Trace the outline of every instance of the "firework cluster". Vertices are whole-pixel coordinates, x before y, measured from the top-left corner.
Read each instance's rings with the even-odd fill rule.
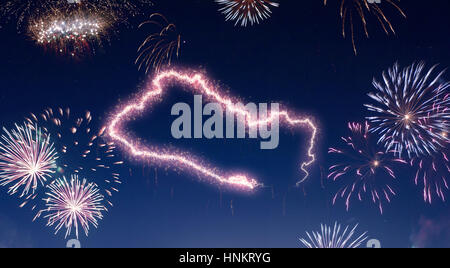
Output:
[[[121,183],[119,168],[123,163],[115,153],[115,148],[114,144],[103,139],[105,128],[95,131],[95,127],[92,123],[93,119],[89,111],[79,117],[69,109],[47,109],[39,115],[32,114],[26,119],[24,125],[16,125],[12,131],[4,128],[0,143],[0,185],[9,187],[8,194],[13,195],[19,192],[22,200],[20,207],[24,207],[30,204],[32,211],[37,210],[34,220],[42,217],[47,220],[47,226],[55,226],[56,232],[66,227],[66,238],[73,231],[78,238],[78,228],[82,227],[88,236],[89,224],[97,228],[98,222],[103,216],[107,205],[112,206],[111,199]]]
[[[402,165],[408,165],[415,170],[415,176],[410,180],[423,187],[423,199],[430,204],[437,198],[445,202],[449,187],[449,175],[450,171],[448,153],[449,139],[448,135],[450,114],[449,83],[443,79],[444,71],[436,72],[437,65],[427,70],[423,62],[402,68],[397,64],[383,74],[383,83],[374,78],[373,84],[375,91],[368,94],[373,102],[365,105],[371,115],[366,118],[371,123],[362,124],[354,123],[349,125],[352,135],[342,139],[346,147],[330,148],[329,153],[340,157],[335,159],[337,163],[330,168],[329,178],[344,185],[334,196],[333,203],[339,198],[344,198],[348,210],[353,196],[361,202],[367,193],[383,214],[383,203],[389,203],[396,194],[395,189],[391,186],[394,182],[398,183],[395,170]]]

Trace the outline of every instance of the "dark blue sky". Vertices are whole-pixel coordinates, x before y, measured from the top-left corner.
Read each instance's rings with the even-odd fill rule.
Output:
[[[447,232],[449,225],[449,205],[436,202],[432,207],[422,202],[420,190],[412,185],[412,174],[406,169],[399,172],[399,195],[381,217],[376,207],[367,202],[354,204],[350,212],[346,212],[343,204],[331,205],[334,186],[327,183],[322,189],[320,168],[328,168],[327,148],[339,142],[339,138],[347,133],[346,124],[350,121],[362,121],[367,114],[362,104],[367,102],[373,76],[380,77],[382,71],[392,66],[397,60],[403,67],[421,59],[430,64],[440,63],[443,68],[450,66],[448,19],[449,2],[444,0],[400,2],[409,17],[405,21],[389,6],[386,11],[396,28],[397,36],[386,37],[374,20],[370,20],[370,40],[363,39],[359,26],[357,36],[359,55],[354,57],[350,40],[341,39],[337,3],[324,8],[321,0],[295,1],[281,1],[281,7],[275,9],[271,19],[255,27],[240,28],[225,22],[213,0],[163,0],[147,13],[160,12],[176,23],[185,41],[178,62],[179,66],[203,70],[233,93],[253,102],[280,101],[299,112],[314,115],[320,125],[320,140],[317,152],[319,159],[303,189],[293,188],[300,175],[296,169],[308,133],[282,133],[279,150],[264,152],[259,150],[259,143],[252,141],[174,141],[170,135],[170,106],[179,101],[193,101],[190,96],[174,94],[153,114],[136,123],[136,131],[144,140],[156,138],[162,142],[186,148],[223,167],[249,171],[271,188],[264,188],[251,195],[225,190],[198,182],[195,177],[158,168],[158,182],[155,184],[155,168],[141,165],[126,158],[122,190],[113,199],[115,206],[105,217],[97,230],[91,230],[89,237],[80,239],[84,247],[299,247],[299,238],[307,231],[319,229],[321,223],[360,224],[360,231],[369,231],[369,236],[380,240],[384,247],[412,247],[411,237],[419,230],[428,247],[450,246]],[[38,112],[47,107],[71,107],[82,110],[89,110],[102,122],[119,102],[136,93],[147,77],[133,65],[137,48],[146,33],[136,29],[122,29],[93,56],[82,61],[73,61],[54,56],[37,47],[28,37],[16,33],[13,28],[4,27],[0,32],[0,123],[8,128],[31,112]],[[33,213],[17,207],[20,202],[14,197],[8,196],[4,187],[0,193],[0,246],[62,247],[66,244],[63,234],[53,235],[53,230],[44,226],[44,221],[32,222]],[[443,226],[438,234],[430,234],[423,226]],[[128,167],[134,171],[130,177]],[[234,212],[229,208],[232,201]]]

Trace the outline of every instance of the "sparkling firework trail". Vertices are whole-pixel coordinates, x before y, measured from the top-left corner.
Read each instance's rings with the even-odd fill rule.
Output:
[[[349,24],[352,43],[355,55],[357,55],[357,51],[355,39],[355,26],[354,17],[358,15],[361,21],[366,37],[369,38],[368,23],[368,15],[372,15],[376,18],[386,34],[389,35],[390,33],[395,34],[394,28],[389,18],[385,14],[385,13],[381,7],[382,3],[375,3],[373,0],[372,3],[368,0],[341,0],[340,9],[340,16],[342,20],[342,34],[345,39],[347,33],[347,24]],[[397,3],[397,0],[386,0],[386,2],[396,9],[405,19],[406,15],[402,9]],[[328,0],[324,0],[324,4],[327,5]]]
[[[135,62],[140,70],[144,68],[146,73],[153,69],[157,72],[159,72],[163,66],[171,66],[174,53],[178,59],[180,52],[182,43],[181,36],[178,32],[175,24],[171,23],[161,14],[156,13],[151,15],[150,20],[143,23],[139,26],[140,28],[150,24],[158,26],[158,31],[148,36],[138,49],[138,56]]]
[[[48,219],[47,226],[55,226],[55,235],[64,227],[66,230],[66,239],[71,233],[74,227],[77,240],[79,236],[78,229],[80,225],[84,230],[87,237],[88,235],[90,224],[96,228],[99,220],[103,219],[103,213],[107,209],[102,205],[103,197],[99,192],[98,186],[92,183],[87,183],[86,178],[82,181],[78,179],[78,175],[72,175],[69,183],[65,177],[58,179],[48,186],[49,190],[45,199],[47,208],[40,212],[44,214],[44,218]]]
[[[96,183],[104,193],[109,205],[112,206],[110,199],[114,193],[119,191],[119,186],[122,184],[119,170],[123,162],[115,153],[115,147],[114,143],[105,141],[104,138],[106,128],[102,128],[98,131],[94,131],[93,120],[91,113],[87,112],[82,115],[72,114],[71,109],[53,109],[49,108],[39,115],[31,114],[26,120],[30,126],[37,125],[43,128],[44,132],[50,134],[55,145],[56,149],[59,154],[59,158],[57,162],[58,168],[57,172],[61,175],[69,176],[74,174],[84,178],[88,178]]]
[[[162,72],[155,76],[142,96],[133,100],[125,106],[121,107],[113,114],[108,123],[107,133],[116,143],[124,148],[130,155],[140,159],[157,161],[166,164],[170,164],[175,167],[183,167],[195,172],[206,178],[221,185],[234,186],[243,189],[251,190],[262,185],[256,181],[242,174],[232,175],[223,175],[216,171],[216,168],[211,168],[192,157],[192,154],[164,150],[159,147],[152,148],[138,144],[135,140],[124,132],[124,124],[151,107],[161,99],[171,82],[175,82],[189,86],[196,93],[200,93],[205,95],[210,99],[215,101],[234,114],[240,115],[245,118],[245,123],[250,127],[270,123],[277,117],[281,117],[281,121],[289,127],[307,127],[311,129],[312,133],[309,141],[308,154],[309,161],[301,163],[301,169],[306,175],[298,184],[306,180],[309,175],[307,168],[315,162],[315,156],[314,151],[316,136],[318,131],[311,118],[307,118],[293,117],[287,110],[283,110],[277,113],[273,113],[264,120],[253,120],[251,115],[246,111],[233,102],[232,98],[223,94],[217,89],[209,83],[207,79],[196,73],[181,72],[174,70]]]
[[[344,149],[332,148],[328,149],[330,154],[334,154],[339,156],[339,163],[330,167],[330,173],[328,178],[346,184],[335,195],[332,201],[334,205],[339,197],[345,199],[346,209],[349,210],[351,199],[356,197],[359,201],[363,201],[363,196],[369,195],[372,202],[378,206],[381,214],[383,211],[383,202],[391,202],[392,196],[397,195],[390,184],[396,179],[396,177],[393,166],[397,164],[407,164],[407,162],[401,159],[395,158],[394,154],[385,153],[382,149],[377,148],[376,143],[373,143],[370,137],[368,124],[349,123],[349,128],[351,132],[351,136],[342,138],[346,146]]]
[[[308,238],[304,238],[300,239],[301,243],[307,248],[359,248],[363,242],[368,239],[367,232],[364,233],[355,239],[354,240],[356,230],[358,226],[358,223],[352,230],[348,225],[341,233],[342,227],[335,222],[334,228],[321,224],[321,232],[312,232],[311,233],[306,232]]]
[[[235,21],[235,26],[239,25],[246,27],[250,23],[251,25],[258,24],[262,21],[267,19],[272,15],[271,7],[279,7],[279,3],[275,1],[267,0],[214,0],[223,7],[218,10],[226,16],[226,21]]]
[[[416,156],[424,156],[439,152],[449,141],[448,137],[440,134],[448,132],[450,113],[448,109],[439,109],[439,107],[449,107],[450,99],[445,97],[448,93],[450,83],[442,82],[443,71],[436,76],[432,76],[436,66],[432,67],[427,73],[423,73],[425,66],[424,62],[407,67],[400,72],[399,64],[395,64],[387,73],[383,72],[383,84],[374,79],[373,84],[377,92],[368,94],[370,98],[374,100],[377,104],[365,104],[368,110],[377,114],[367,118],[374,127],[371,131],[380,135],[379,142],[383,144],[387,151],[395,151],[401,158],[405,151],[410,159]]]
[[[50,141],[50,137],[44,137],[40,129],[34,127],[20,126],[16,125],[16,129],[11,132],[3,128],[5,134],[1,135],[0,146],[0,186],[11,185],[8,192],[12,195],[18,192],[23,186],[21,197],[27,196],[27,199],[32,198],[39,185],[43,186],[47,180],[52,177],[56,170],[56,166],[57,154],[53,144]]]

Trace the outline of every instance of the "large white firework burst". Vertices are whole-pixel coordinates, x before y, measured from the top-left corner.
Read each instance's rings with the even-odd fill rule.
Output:
[[[86,179],[80,180],[77,175],[72,175],[69,182],[65,177],[56,180],[48,186],[49,191],[45,200],[47,208],[39,213],[44,214],[44,218],[48,219],[47,226],[55,226],[55,235],[63,228],[66,228],[66,232],[65,237],[69,236],[74,228],[77,239],[79,235],[79,224],[83,229],[87,237],[90,225],[97,228],[99,220],[103,219],[103,212],[107,210],[103,204],[104,198],[99,192],[97,185],[93,183],[88,183]]]
[[[440,134],[449,130],[450,111],[446,108],[442,109],[438,107],[448,107],[450,100],[447,96],[450,83],[442,81],[443,71],[433,76],[436,65],[424,72],[426,64],[421,63],[412,65],[401,70],[398,64],[383,74],[383,83],[374,79],[373,84],[377,92],[370,93],[369,97],[374,100],[376,104],[366,104],[367,109],[375,114],[368,119],[374,127],[371,131],[380,135],[379,142],[383,144],[387,151],[393,151],[401,157],[405,152],[410,157],[428,155],[437,152],[447,144],[449,138]]]
[[[16,125],[16,128],[10,131],[3,127],[4,132],[0,140],[0,186],[11,185],[8,192],[12,195],[21,190],[21,197],[26,196],[29,198],[34,194],[38,187],[44,185],[49,178],[56,172],[56,161],[58,157],[54,145],[50,141],[50,136],[42,134],[41,130],[35,125],[28,125],[22,126]]]
[[[227,22],[230,20],[235,21],[235,25],[239,25],[245,27],[249,24],[253,25],[258,24],[262,21],[269,18],[272,14],[271,7],[279,7],[279,3],[269,0],[214,0],[219,4],[223,6],[219,9],[226,17]]]
[[[367,232],[362,234],[356,238],[354,238],[358,224],[353,227],[351,230],[349,226],[343,228],[336,222],[333,228],[329,226],[321,224],[321,232],[306,232],[308,239],[303,238],[299,239],[306,248],[356,248],[360,247],[362,243],[368,239]]]

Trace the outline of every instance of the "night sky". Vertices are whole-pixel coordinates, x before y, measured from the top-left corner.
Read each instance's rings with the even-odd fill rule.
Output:
[[[403,67],[422,60],[430,66],[439,63],[442,70],[450,65],[449,2],[445,0],[421,1],[401,1],[401,6],[409,17],[405,20],[389,5],[384,9],[395,27],[397,36],[386,36],[372,16],[369,23],[370,39],[365,39],[360,24],[356,29],[358,56],[354,56],[350,39],[342,39],[338,4],[333,1],[325,8],[321,0],[281,1],[279,8],[274,8],[272,17],[259,25],[243,28],[224,21],[224,16],[218,12],[218,5],[211,0],[155,0],[155,6],[146,11],[147,15],[158,11],[176,24],[185,42],[174,66],[201,71],[229,92],[251,102],[280,102],[299,113],[313,116],[321,129],[316,150],[318,160],[311,168],[311,177],[299,188],[294,187],[301,175],[297,169],[306,149],[309,132],[281,131],[279,148],[271,151],[259,151],[259,142],[252,140],[176,140],[171,137],[170,126],[174,118],[170,116],[170,108],[177,102],[193,102],[193,96],[176,90],[152,113],[144,116],[130,126],[141,139],[186,149],[215,164],[223,170],[248,171],[267,186],[252,193],[236,191],[201,182],[194,176],[167,168],[139,163],[122,154],[125,164],[121,171],[123,182],[119,193],[112,198],[114,205],[101,221],[98,229],[92,228],[88,237],[80,235],[82,247],[254,247],[258,248],[301,247],[299,240],[308,231],[320,230],[320,223],[351,225],[359,224],[359,232],[368,231],[369,237],[380,240],[383,247],[450,247],[450,220],[448,204],[436,199],[433,205],[424,204],[420,188],[413,185],[414,171],[407,168],[399,169],[395,186],[398,194],[382,215],[371,202],[353,202],[348,213],[342,201],[333,206],[332,198],[338,186],[323,178],[331,163],[327,154],[328,148],[339,144],[341,136],[348,134],[347,122],[363,122],[368,113],[362,105],[370,101],[366,94],[373,90],[372,80],[397,62]],[[0,32],[0,125],[11,128],[31,112],[38,113],[48,107],[70,107],[77,111],[91,111],[98,125],[103,124],[118,104],[137,94],[149,77],[134,64],[137,48],[148,32],[136,28],[141,19],[130,19],[131,27],[120,27],[93,55],[77,60],[55,55],[44,50],[23,34],[18,34],[14,25],[4,25]],[[54,229],[46,227],[43,219],[32,222],[35,213],[18,207],[21,202],[16,196],[8,196],[6,186],[0,189],[0,247],[65,247],[64,232],[54,235]]]

